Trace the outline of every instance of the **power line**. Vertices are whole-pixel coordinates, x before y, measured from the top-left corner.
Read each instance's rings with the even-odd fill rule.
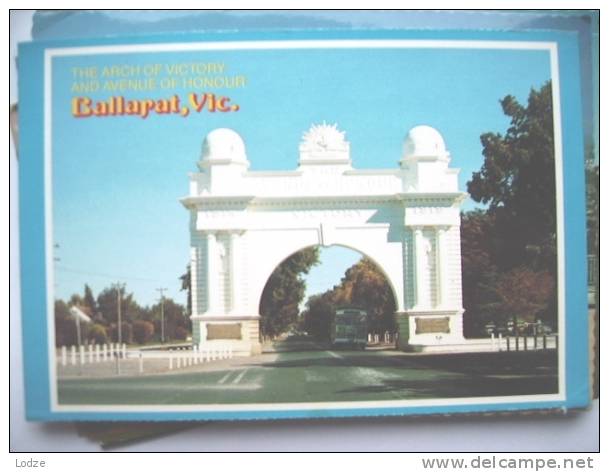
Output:
[[[108,278],[114,280],[119,279],[136,280],[149,282],[154,283],[159,283],[159,280],[140,277],[132,276],[124,276],[113,274],[94,272],[84,271],[67,267],[61,266],[55,266],[58,271],[78,274],[83,275],[87,275],[97,277],[101,277]]]

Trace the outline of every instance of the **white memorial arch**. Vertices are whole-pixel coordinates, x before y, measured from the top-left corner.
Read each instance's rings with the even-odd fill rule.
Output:
[[[313,125],[301,141],[299,164],[295,171],[250,171],[244,141],[231,129],[215,129],[205,138],[197,172],[190,175],[190,193],[180,201],[190,211],[193,342],[203,348],[231,344],[234,353],[251,354],[259,352],[259,305],[263,289],[273,270],[290,255],[306,247],[340,245],[354,249],[373,259],[384,272],[394,292],[399,333],[398,348],[406,350],[418,350],[433,346],[446,348],[463,343],[460,238],[460,206],[466,195],[458,190],[458,169],[449,168],[450,157],[441,135],[429,126],[417,126],[407,134],[398,168],[392,169],[353,169],[350,157],[350,144],[336,126]]]

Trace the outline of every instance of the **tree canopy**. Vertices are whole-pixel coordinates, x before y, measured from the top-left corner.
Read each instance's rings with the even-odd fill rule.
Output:
[[[533,322],[539,318],[555,325],[556,311],[556,195],[551,81],[536,90],[532,89],[525,107],[512,96],[507,96],[500,101],[504,114],[510,118],[510,125],[504,134],[484,133],[481,137],[484,161],[480,171],[474,173],[467,185],[468,192],[475,201],[486,204],[487,208],[469,212],[462,215],[461,233],[464,317],[464,333],[470,336],[483,334],[485,323],[505,324],[508,318],[523,322]]]
[[[262,336],[273,338],[285,332],[298,321],[299,306],[305,296],[306,283],[302,276],[307,274],[311,268],[319,262],[319,248],[311,247],[302,250],[290,256],[274,270],[266,284],[262,294],[260,305],[260,331]]]
[[[311,335],[322,341],[329,340],[332,317],[337,307],[342,306],[357,306],[367,311],[369,324],[368,329],[376,333],[393,332],[395,328],[394,314],[396,309],[395,300],[392,289],[384,274],[372,260],[364,256],[359,261],[347,270],[339,285],[321,294],[313,296],[307,301],[306,308],[303,314],[303,328]]]
[[[117,314],[118,308],[118,294],[116,286],[110,286],[103,289],[96,299],[90,286],[85,283],[83,295],[73,294],[67,302],[60,300],[55,300],[55,337],[57,346],[77,344],[75,321],[69,312],[69,307],[75,305],[87,313],[92,319],[93,323],[81,323],[81,338],[83,342],[114,342],[118,340]],[[161,328],[160,302],[151,306],[142,306],[137,303],[133,295],[124,286],[120,288],[122,326],[121,331],[121,340],[128,343],[134,339],[139,342],[146,342],[160,338]],[[185,307],[170,298],[164,298],[165,338],[169,339],[184,340],[192,330],[190,322]]]
[[[192,315],[192,295],[191,272],[191,266],[189,262],[186,267],[186,272],[179,277],[181,282],[181,286],[180,291],[187,291],[187,313],[189,316]]]
[[[554,269],[556,258],[556,203],[555,172],[551,81],[547,83],[538,90],[531,89],[527,106],[523,106],[512,96],[508,95],[500,101],[504,114],[510,118],[510,125],[505,134],[486,133],[481,136],[484,160],[481,170],[474,173],[467,185],[468,192],[474,200],[488,205],[488,212],[494,219],[497,238],[501,239],[501,254],[496,254],[496,261],[501,268],[510,269],[524,263],[535,264],[538,269]]]

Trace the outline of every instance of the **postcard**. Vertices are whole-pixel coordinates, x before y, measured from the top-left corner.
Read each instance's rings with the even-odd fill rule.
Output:
[[[20,208],[23,338],[27,414],[29,420],[218,420],[384,416],[583,408],[591,401],[587,302],[584,157],[577,37],[562,32],[328,31],[189,34],[22,43],[19,53],[20,95]]]

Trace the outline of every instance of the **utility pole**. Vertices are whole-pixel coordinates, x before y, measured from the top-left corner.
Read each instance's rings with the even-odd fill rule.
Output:
[[[165,343],[165,335],[164,331],[165,331],[164,310],[164,291],[168,290],[166,289],[168,288],[158,288],[155,290],[159,291],[160,295],[161,309],[161,343]]]
[[[117,376],[121,374],[120,358],[120,354],[122,351],[122,327],[121,304],[121,292],[125,285],[126,284],[118,282],[115,284],[113,284],[113,288],[115,288],[117,292],[117,311],[118,333],[118,352],[116,352],[116,370]]]
[[[117,312],[118,334],[118,341],[119,345],[122,345],[122,329],[121,296],[121,292],[124,288],[126,284],[118,282],[115,284],[113,284],[113,288],[115,288],[117,292]]]

